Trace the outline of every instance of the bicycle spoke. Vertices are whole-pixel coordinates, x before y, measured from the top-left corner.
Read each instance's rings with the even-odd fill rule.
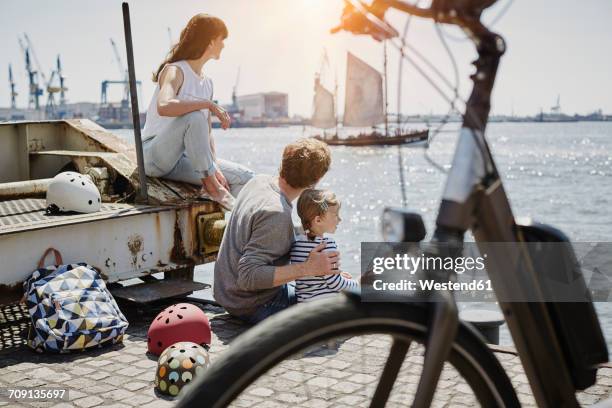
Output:
[[[258,377],[230,406],[241,408],[255,406],[269,400],[279,404],[291,404],[296,408],[309,408],[332,404],[327,406],[350,406],[362,408],[396,408],[408,406],[414,399],[423,370],[426,348],[422,342],[401,336],[374,335],[340,336],[309,346]],[[479,404],[471,388],[452,365],[445,363],[443,371],[435,387],[435,394],[432,403],[454,403],[477,407]]]
[[[490,351],[466,332],[450,330],[444,307],[436,311],[431,304],[429,310],[417,305],[407,313],[394,304],[385,304],[380,316],[372,316],[368,313],[357,314],[355,308],[365,306],[331,300],[312,307],[316,313],[305,313],[300,316],[290,316],[290,323],[300,318],[301,325],[288,327],[286,322],[270,321],[275,327],[263,329],[254,328],[233,344],[235,357],[217,359],[216,365],[211,367],[210,376],[198,387],[207,406],[214,406],[211,402],[219,401],[220,405],[241,408],[261,406],[307,408],[317,407],[398,408],[412,405],[417,407],[434,405],[493,406],[500,400],[489,391],[491,384],[503,383],[504,379]],[[451,344],[462,344],[461,348],[452,347],[445,351],[436,340],[448,339],[447,335],[455,339]],[[187,396],[187,407],[195,407],[200,399]],[[353,317],[354,328],[347,328],[342,316]],[[276,356],[272,365],[263,366],[268,356]],[[403,324],[405,315],[413,317],[414,324]],[[232,391],[232,385],[239,384],[247,377],[240,390]],[[423,381],[429,381],[430,388],[423,393]],[[317,333],[317,338],[307,339],[313,333]],[[476,350],[466,356],[464,350]],[[363,329],[370,323],[374,329]],[[493,383],[486,382],[485,378],[492,378]],[[437,364],[442,355],[441,368]],[[228,396],[227,391],[236,393]]]
[[[370,404],[370,408],[376,408],[385,406],[402,365],[410,346],[410,342],[405,341],[397,338],[394,338],[386,363],[380,378],[372,400]]]
[[[453,302],[436,302],[431,327],[428,336],[423,365],[423,369],[414,400],[413,407],[418,408],[422,407],[424,408],[429,407],[433,399],[441,373],[452,346],[452,342],[446,340],[455,337],[458,325],[456,306]]]

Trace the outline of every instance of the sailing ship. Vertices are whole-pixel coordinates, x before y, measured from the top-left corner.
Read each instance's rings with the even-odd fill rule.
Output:
[[[340,137],[338,133],[338,119],[336,113],[336,92],[332,92],[323,86],[321,82],[321,72],[315,76],[315,90],[313,102],[313,113],[311,119],[311,126],[323,129],[323,135],[312,136],[330,145],[362,146],[381,145],[398,145],[412,143],[425,144],[428,140],[428,130],[404,130],[399,126],[393,131],[389,131],[389,122],[387,112],[387,96],[385,91],[383,94],[383,75],[378,71],[348,51],[347,56],[347,66],[344,116],[342,121],[343,127],[372,127],[373,131],[366,133],[360,133],[354,136]],[[335,128],[335,133],[331,135],[326,134],[326,129]],[[375,127],[384,123],[384,131],[377,131]]]

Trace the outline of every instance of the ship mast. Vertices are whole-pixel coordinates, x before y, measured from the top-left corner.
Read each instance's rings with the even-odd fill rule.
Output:
[[[339,138],[338,129],[338,123],[339,125],[338,116],[338,80],[337,69],[335,75],[334,97],[334,110],[335,122],[336,138]]]
[[[389,136],[388,125],[388,96],[387,94],[388,90],[387,83],[388,85],[387,76],[387,44],[386,40],[383,40],[384,65],[384,109],[385,131],[385,137]]]

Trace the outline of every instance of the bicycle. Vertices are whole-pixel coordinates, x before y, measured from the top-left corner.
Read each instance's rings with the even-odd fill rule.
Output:
[[[527,247],[528,242],[568,243],[568,239],[555,228],[539,224],[519,225],[515,220],[485,135],[491,96],[499,62],[505,50],[504,38],[486,28],[480,18],[482,11],[493,4],[496,0],[434,0],[429,8],[421,8],[400,0],[376,0],[369,6],[357,0],[348,0],[340,28],[358,34],[367,34],[379,40],[392,38],[398,33],[384,21],[385,12],[391,8],[419,17],[432,19],[437,23],[454,24],[463,29],[475,43],[478,55],[471,94],[466,104],[463,124],[440,206],[430,250],[440,256],[446,254],[457,256],[443,244],[461,248],[466,230],[471,230],[477,243],[499,242],[516,244],[521,255],[511,263],[508,254],[498,251],[487,259],[486,268],[503,312],[537,404],[541,407],[579,407],[575,393],[594,384],[598,365],[608,361],[608,352],[590,296],[579,302],[554,302],[548,298],[540,272],[545,266]],[[382,407],[388,404],[403,363],[413,342],[422,344],[424,349],[422,366],[412,405],[416,407],[429,407],[433,401],[445,362],[449,362],[465,381],[481,405],[488,407],[520,407],[519,399],[504,368],[471,325],[459,321],[457,305],[451,291],[428,293],[436,301],[410,301],[379,303],[360,302],[360,294],[353,293],[292,308],[270,318],[240,336],[226,353],[190,386],[179,402],[179,407],[225,407],[262,376],[289,362],[289,366],[305,356],[322,356],[339,352],[338,344],[354,347],[353,337],[369,342],[383,335],[390,337],[390,349],[386,359],[375,356],[382,370],[376,385],[370,384],[363,396],[370,397],[369,407]],[[421,242],[425,237],[423,221],[419,215],[401,210],[387,209],[385,215],[401,225],[389,226],[401,232],[408,231],[401,240],[407,242]],[[530,293],[530,301],[505,301],[518,293]],[[311,379],[303,383],[309,398],[321,394],[310,390]],[[573,260],[572,247],[566,244],[563,255]],[[517,262],[526,273],[518,279],[515,273]],[[580,275],[578,288],[587,290]]]

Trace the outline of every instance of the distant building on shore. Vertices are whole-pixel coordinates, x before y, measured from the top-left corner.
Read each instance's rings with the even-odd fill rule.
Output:
[[[99,104],[90,102],[78,102],[76,103],[69,103],[57,109],[56,116],[51,118],[47,117],[46,113],[44,109],[34,110],[36,109],[14,108],[4,108],[0,107],[0,122],[5,121],[34,120],[64,119],[79,118],[86,118],[95,120],[98,114]]]
[[[11,108],[0,108],[0,122],[7,121],[35,120],[40,120],[44,119],[44,111],[40,110],[29,109]]]
[[[243,120],[274,119],[288,118],[288,94],[277,92],[267,92],[238,96],[237,99],[237,103],[240,109],[243,113]]]

